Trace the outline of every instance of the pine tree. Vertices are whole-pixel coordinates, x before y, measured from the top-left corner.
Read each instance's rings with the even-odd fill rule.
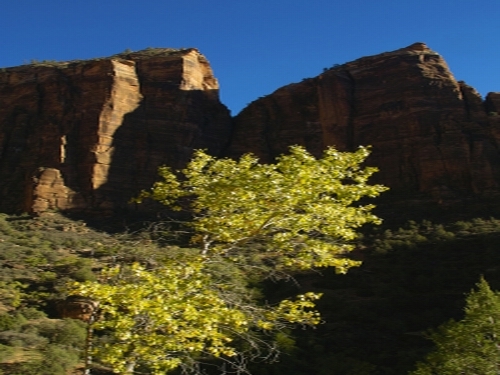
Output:
[[[461,321],[452,320],[446,323],[430,334],[430,338],[434,341],[436,347],[434,351],[429,354],[423,362],[417,364],[417,369],[409,375],[456,375],[460,374],[473,375],[500,375],[500,294],[491,290],[489,284],[482,278],[477,285],[477,290],[471,292],[466,299],[465,316]]]

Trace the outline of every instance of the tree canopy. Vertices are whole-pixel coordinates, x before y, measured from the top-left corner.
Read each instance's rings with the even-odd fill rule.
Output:
[[[96,347],[99,357],[120,373],[131,373],[137,364],[157,374],[214,357],[231,364],[240,372],[244,370],[241,364],[251,358],[264,356],[260,350],[274,351],[274,335],[293,324],[314,325],[320,322],[319,314],[312,308],[319,294],[307,293],[271,304],[248,291],[248,276],[257,274],[261,279],[273,274],[323,267],[333,267],[342,274],[357,263],[346,256],[353,247],[349,242],[356,237],[356,229],[366,223],[379,223],[380,219],[370,212],[374,206],[355,203],[364,197],[374,197],[387,189],[380,185],[368,185],[367,180],[377,169],[359,166],[370,153],[365,147],[351,153],[328,148],[321,159],[317,159],[300,146],[290,147],[290,154],[278,157],[275,164],[260,164],[255,156],[248,154],[237,160],[216,158],[198,150],[187,167],[178,174],[167,167],[160,168],[161,181],[157,182],[150,191],[143,192],[138,200],[152,198],[177,211],[186,211],[191,217],[185,224],[190,232],[189,249],[167,255],[155,266],[136,263],[104,269],[99,281],[73,284],[71,293],[96,299],[101,303],[102,317],[94,325],[113,333],[106,343]],[[238,278],[244,281],[240,289],[233,281]]]
[[[378,169],[371,167],[362,167],[361,164],[369,154],[369,149],[361,147],[355,152],[340,152],[332,147],[326,148],[322,158],[317,159],[300,146],[292,146],[289,154],[278,157],[275,164],[260,164],[257,157],[250,154],[243,155],[240,160],[218,159],[201,151],[196,152],[192,160],[179,176],[167,167],[160,168],[161,181],[155,183],[151,190],[143,192],[139,199],[152,198],[176,210],[187,210],[194,217],[188,224],[192,229],[191,245],[200,248],[205,256],[215,254],[236,260],[248,255],[249,248],[253,257],[257,252],[276,268],[297,268],[306,269],[331,266],[343,273],[356,263],[344,256],[354,247],[348,242],[356,237],[356,229],[367,223],[380,223],[380,219],[371,213],[373,205],[352,204],[364,197],[375,197],[388,188],[381,185],[368,185],[367,181]]]
[[[410,375],[454,375],[458,374],[479,375],[498,375],[500,367],[500,294],[491,290],[487,282],[482,278],[477,285],[477,290],[471,292],[466,299],[465,316],[461,321],[451,320],[444,324],[430,334],[430,338],[435,342],[435,350],[428,355],[425,360],[417,365],[417,369]]]
[[[266,334],[289,323],[314,325],[320,322],[318,313],[311,309],[319,295],[308,293],[291,300],[283,300],[277,306],[256,305],[245,295],[230,292],[231,284],[215,278],[208,264],[198,257],[185,255],[180,259],[164,260],[162,265],[149,270],[140,264],[113,267],[103,271],[99,282],[76,283],[73,293],[100,301],[102,318],[94,324],[96,329],[112,331],[112,337],[97,348],[99,358],[120,373],[131,373],[137,365],[145,367],[154,374],[162,374],[179,366],[192,370],[196,367],[196,362],[212,357],[224,359],[259,356],[262,342],[251,330]],[[250,347],[238,350],[234,345],[234,339],[244,340]]]

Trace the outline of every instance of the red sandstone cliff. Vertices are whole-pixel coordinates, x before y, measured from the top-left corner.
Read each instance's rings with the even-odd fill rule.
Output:
[[[438,200],[480,193],[498,192],[500,184],[500,158],[499,153],[500,131],[500,93],[489,94],[485,104],[474,89],[455,79],[441,56],[420,42],[406,48],[364,58],[329,69],[317,77],[283,87],[271,94],[252,103],[237,116],[228,155],[235,157],[250,150],[267,162],[286,151],[290,144],[302,144],[317,155],[329,144],[341,150],[351,150],[360,145],[372,145],[372,154],[368,162],[381,170],[374,178],[390,187],[393,193],[422,193]]]
[[[334,145],[341,150],[351,150],[360,145],[372,145],[373,152],[368,163],[380,167],[375,180],[391,187],[393,193],[403,195],[419,194],[438,200],[500,192],[500,93],[489,93],[484,102],[473,88],[455,80],[442,57],[420,42],[400,50],[367,57],[332,68],[317,77],[286,86],[252,103],[235,118],[232,127],[228,109],[219,102],[217,82],[205,57],[196,50],[153,49],[87,61],[60,63],[45,63],[4,69],[0,76],[0,211],[40,212],[48,209],[114,211],[131,206],[126,203],[141,190],[149,187],[157,179],[157,166],[164,164],[179,168],[188,160],[193,149],[206,148],[212,153],[236,157],[246,152],[256,153],[265,161],[271,161],[293,144],[302,144],[318,156],[327,145]]]
[[[37,212],[49,209],[76,210],[115,210],[127,205],[128,200],[156,180],[158,166],[166,163],[178,168],[188,160],[194,148],[206,148],[217,154],[227,142],[231,121],[228,109],[220,103],[218,96],[218,84],[205,57],[194,49],[180,50],[152,49],[134,53],[117,55],[111,58],[65,63],[44,63],[5,69],[0,76],[0,210]]]

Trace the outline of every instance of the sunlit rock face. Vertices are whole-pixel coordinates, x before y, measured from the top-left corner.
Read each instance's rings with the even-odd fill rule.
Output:
[[[0,74],[0,193],[2,197],[0,208],[5,211],[41,212],[50,209],[112,211],[130,207],[129,200],[157,180],[157,167],[166,164],[176,167],[184,165],[195,148],[205,148],[217,154],[228,141],[231,120],[228,109],[219,102],[218,84],[205,57],[196,50],[149,49],[138,52],[121,54],[108,58],[62,63],[45,62],[5,69]]]
[[[326,146],[334,146],[341,150],[354,150],[360,145],[371,145],[373,151],[367,163],[381,169],[372,180],[390,186],[391,194],[407,199],[418,196],[437,202],[499,193],[500,189],[500,93],[489,93],[484,101],[473,88],[455,79],[442,57],[421,42],[408,47],[334,66],[316,77],[283,87],[253,102],[233,119],[219,99],[218,83],[206,58],[195,49],[148,49],[137,52],[127,52],[106,58],[59,63],[45,62],[0,70],[0,211],[37,213],[52,210],[110,213],[141,209],[128,202],[142,190],[149,188],[157,179],[157,169],[160,164],[182,169],[195,149],[205,149],[213,155],[237,157],[246,152],[254,152],[265,162],[271,162],[294,144],[304,145],[318,157]]]
[[[442,57],[422,43],[416,43],[406,48],[363,58],[328,69],[316,77],[283,87],[271,94],[253,102],[235,118],[234,132],[226,154],[235,157],[251,150],[267,162],[286,151],[290,144],[302,144],[318,156],[326,146],[334,145],[340,150],[352,150],[361,145],[372,145],[372,152],[368,164],[377,166],[381,171],[373,179],[391,187],[393,194],[422,193],[436,200],[472,194],[498,192],[500,181],[500,162],[498,147],[500,137],[497,113],[500,106],[500,94],[488,94],[489,111],[480,96],[474,89],[455,79]]]

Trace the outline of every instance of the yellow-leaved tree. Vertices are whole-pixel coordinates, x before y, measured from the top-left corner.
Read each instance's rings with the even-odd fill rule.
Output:
[[[372,213],[373,205],[358,204],[361,198],[377,196],[388,188],[381,185],[368,185],[368,179],[377,169],[361,166],[370,152],[361,146],[356,152],[340,152],[330,146],[319,160],[299,146],[292,146],[288,155],[279,156],[274,164],[261,164],[255,156],[248,154],[237,160],[215,158],[202,151],[196,151],[191,162],[180,172],[176,173],[166,166],[159,169],[161,179],[148,191],[143,192],[138,199],[152,198],[177,211],[186,211],[191,217],[184,224],[190,234],[190,250],[164,259],[160,265],[146,267],[138,263],[104,270],[98,282],[76,283],[70,293],[97,299],[101,304],[101,318],[95,323],[96,327],[112,332],[109,342],[96,348],[97,355],[120,373],[132,373],[137,366],[154,374],[162,374],[179,366],[194,369],[197,362],[216,357],[242,371],[244,363],[253,358],[265,356],[261,348],[273,351],[275,333],[294,324],[313,325],[320,323],[319,314],[313,310],[318,294],[308,293],[273,304],[267,304],[255,298],[244,288],[238,290],[232,278],[244,279],[250,275],[261,279],[319,267],[333,267],[342,274],[358,263],[348,258],[357,229],[365,223],[379,223],[380,219]]]

